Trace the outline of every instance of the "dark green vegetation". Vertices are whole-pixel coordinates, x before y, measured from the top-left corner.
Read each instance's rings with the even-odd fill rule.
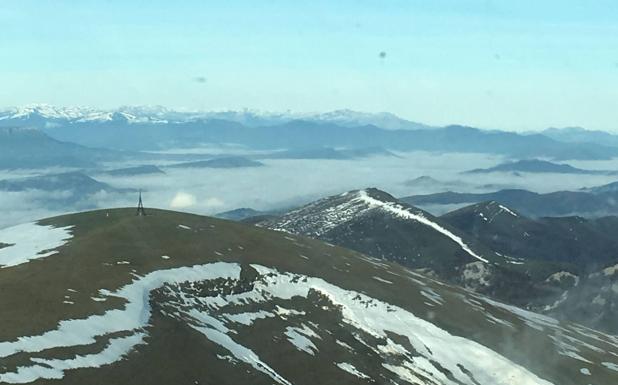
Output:
[[[76,345],[70,333],[84,332],[71,329],[62,341],[72,346],[6,355],[6,342],[56,329],[61,320],[76,320],[129,306],[121,296],[101,294],[101,288],[115,293],[121,287],[138,281],[150,273],[217,262],[238,263],[242,270],[238,279],[213,279],[189,282],[164,282],[150,292],[139,293],[138,298],[146,298],[150,312],[141,331],[145,338],[121,359],[94,368],[81,368],[79,359],[63,372],[62,384],[164,384],[179,383],[220,384],[275,384],[274,377],[232,354],[221,341],[225,335],[252,352],[280,376],[295,385],[405,382],[404,377],[383,365],[405,368],[424,384],[449,383],[495,385],[548,384],[514,366],[498,366],[499,357],[485,355],[476,360],[464,354],[471,340],[485,346],[553,384],[566,385],[586,383],[612,384],[618,373],[605,365],[615,363],[618,341],[610,336],[515,309],[409,271],[399,265],[376,261],[357,253],[318,241],[246,225],[207,217],[150,209],[148,217],[136,217],[132,208],[90,212],[47,219],[40,224],[73,227],[73,238],[54,255],[0,270],[0,376],[47,361],[49,368],[63,367],[66,360],[92,355],[90,362],[115,338],[123,338],[134,330],[101,335],[91,342]],[[306,296],[273,295],[261,302],[251,300],[260,293],[255,288],[270,289],[276,277],[262,274],[249,264],[256,264],[291,273],[290,287],[311,285]],[[356,322],[366,322],[381,300],[391,305],[375,323],[388,329],[383,333],[372,333],[349,320],[352,303],[365,309]],[[398,333],[388,328],[405,314],[393,306],[412,312],[420,324]],[[304,351],[290,342],[288,332],[302,329],[314,348]],[[335,286],[371,296],[346,299],[311,277],[318,277]],[[254,314],[262,310],[274,316],[254,319],[250,326],[227,319],[230,315]],[[422,367],[434,367],[444,380],[436,381],[410,358],[430,357]],[[360,378],[341,369],[335,363],[349,363],[374,380]],[[463,339],[453,339],[431,328],[429,323]],[[224,328],[228,330],[220,339],[205,337]],[[245,292],[250,300],[226,301]],[[449,353],[450,361],[437,359],[443,350]],[[199,314],[209,326],[198,327]],[[581,373],[580,368],[587,368],[592,376]],[[37,376],[47,373],[40,365]],[[482,373],[472,367],[486,367]],[[39,379],[38,383],[58,383]],[[105,302],[92,300],[104,296]],[[419,346],[415,334],[423,341]],[[73,304],[62,303],[68,298]]]

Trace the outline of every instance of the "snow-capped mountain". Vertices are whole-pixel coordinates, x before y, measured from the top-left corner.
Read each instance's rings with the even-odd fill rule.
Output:
[[[59,107],[46,104],[34,104],[20,107],[15,107],[6,109],[0,111],[0,121],[3,121],[4,125],[15,124],[31,124],[37,126],[43,123],[43,127],[52,125],[63,124],[95,122],[124,121],[129,123],[158,122],[163,123],[167,121],[162,117],[170,113],[166,109],[155,107],[122,107],[116,110],[109,111],[97,109],[89,107]]]
[[[48,124],[55,123],[67,123],[106,122],[125,119],[129,123],[150,123],[185,122],[213,119],[218,119],[236,122],[252,127],[256,126],[282,124],[295,120],[304,120],[337,124],[350,127],[372,125],[386,129],[424,129],[430,127],[425,125],[408,121],[390,113],[366,113],[349,110],[340,110],[324,113],[266,112],[255,110],[225,111],[207,111],[175,110],[161,106],[122,106],[116,109],[108,110],[85,107],[60,107],[47,104],[32,104],[23,106],[7,108],[0,111],[0,121],[11,122],[24,122],[37,123],[47,120]]]
[[[575,226],[572,219],[547,218],[542,221],[534,221],[497,202],[489,202],[464,208],[439,218],[412,206],[404,204],[383,191],[368,189],[325,198],[280,216],[249,221],[271,229],[307,236],[362,252],[377,258],[395,262],[512,304],[543,311],[559,300],[570,287],[547,281],[550,275],[570,270],[578,274],[586,269],[591,269],[615,259],[613,250],[618,246],[598,224],[585,223]],[[569,230],[570,226],[576,228],[582,242]]]
[[[432,215],[414,207],[401,203],[385,192],[375,189],[365,189],[328,197],[287,213],[279,217],[263,221],[258,225],[277,230],[312,237],[359,251],[378,258],[398,262],[409,267],[426,269],[444,278],[452,278],[459,275],[459,268],[469,263],[476,262],[486,263],[499,258],[481,245]]]
[[[187,214],[147,209],[149,216],[135,216],[134,209],[113,209],[64,216],[0,230],[0,383],[123,384],[145,383],[152,384],[323,384],[538,385],[612,384],[618,374],[618,338],[509,306],[426,277],[399,266],[306,238],[232,222]],[[401,216],[418,215],[402,208]]]
[[[432,127],[430,126],[403,119],[396,115],[388,112],[372,113],[359,112],[347,109],[342,109],[324,113],[308,114],[298,117],[303,119],[327,122],[345,126],[355,126],[372,125],[386,129],[394,130],[409,129],[427,129]]]

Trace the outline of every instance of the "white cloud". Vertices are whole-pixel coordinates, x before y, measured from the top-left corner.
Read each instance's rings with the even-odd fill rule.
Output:
[[[214,197],[210,198],[209,198],[204,202],[204,206],[207,208],[220,208],[224,206],[225,205],[223,201],[221,199]]]
[[[175,209],[179,209],[186,208],[196,205],[196,199],[194,195],[183,192],[177,192],[176,194],[170,203],[170,207]]]

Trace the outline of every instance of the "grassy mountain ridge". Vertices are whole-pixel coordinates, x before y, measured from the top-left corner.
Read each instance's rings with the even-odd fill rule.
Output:
[[[0,306],[5,310],[0,315],[0,381],[11,383],[26,378],[37,383],[134,383],[136,378],[151,384],[198,382],[202,384],[226,383],[285,384],[400,382],[412,375],[429,384],[521,384],[522,379],[531,384],[576,384],[583,380],[606,384],[617,373],[603,363],[610,363],[618,345],[611,337],[512,308],[384,262],[314,240],[214,218],[150,209],[148,217],[136,217],[133,209],[112,209],[62,216],[41,221],[34,227],[49,226],[71,232],[54,254],[36,255],[32,260],[0,269],[0,293]],[[566,341],[551,339],[559,330],[589,363],[582,362],[562,350]],[[1,231],[0,241],[10,242],[11,232]],[[581,366],[590,367],[592,378],[578,371]],[[0,252],[0,261],[15,249],[10,247]],[[63,337],[57,340],[53,332],[62,327]],[[471,358],[478,353],[485,359]],[[300,362],[306,370],[297,370]]]

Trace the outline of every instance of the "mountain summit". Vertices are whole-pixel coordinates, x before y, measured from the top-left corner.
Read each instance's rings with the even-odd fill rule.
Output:
[[[136,217],[133,209],[115,209],[59,217],[0,230],[0,383],[125,384],[143,383],[154,384],[336,384],[407,383],[438,385],[572,385],[584,383],[609,384],[616,378],[618,339],[607,335],[508,306],[425,277],[394,264],[385,263],[354,252],[309,239],[232,222],[186,214],[149,209],[149,216]],[[382,205],[373,201],[377,192],[357,193],[365,204]]]

